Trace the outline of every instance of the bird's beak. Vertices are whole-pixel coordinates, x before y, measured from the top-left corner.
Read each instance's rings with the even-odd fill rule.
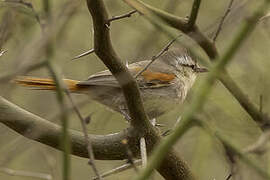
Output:
[[[196,67],[196,72],[199,73],[209,72],[207,68],[199,67],[197,69]]]

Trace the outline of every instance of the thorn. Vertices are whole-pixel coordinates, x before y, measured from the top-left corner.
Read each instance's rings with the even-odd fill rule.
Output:
[[[107,22],[105,25],[106,29],[107,27],[110,31],[110,26]]]
[[[71,60],[75,60],[88,55],[94,52],[94,49],[90,49],[92,50],[89,50],[79,55],[78,55],[71,59]]]
[[[0,57],[8,51],[9,50],[4,50],[0,52]]]
[[[127,69],[129,65],[127,60],[125,64],[126,65]]]
[[[90,113],[84,120],[86,124],[89,124],[91,122],[93,113]]]
[[[156,123],[155,126],[158,127],[166,127],[166,125],[164,124]]]

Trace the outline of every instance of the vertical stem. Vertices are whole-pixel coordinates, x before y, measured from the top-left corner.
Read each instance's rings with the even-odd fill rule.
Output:
[[[62,135],[60,140],[63,151],[63,165],[62,174],[63,180],[69,180],[70,178],[70,155],[69,157],[70,151],[70,141],[68,131],[68,117],[66,111],[66,106],[64,98],[64,90],[62,85],[61,84],[61,80],[58,75],[56,70],[54,68],[53,64],[51,60],[54,54],[53,41],[54,40],[50,39],[46,47],[46,54],[47,62],[46,64],[49,71],[55,83],[56,87],[56,94],[60,109],[61,113],[62,131]],[[44,34],[48,33],[46,25],[52,23],[51,8],[51,4],[50,0],[44,0],[43,2],[43,6],[44,12],[46,19],[47,20],[45,25],[42,25],[43,34]]]

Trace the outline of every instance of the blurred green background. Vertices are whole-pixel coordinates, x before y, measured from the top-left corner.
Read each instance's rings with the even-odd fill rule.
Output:
[[[37,50],[35,46],[29,48],[29,44],[42,36],[42,30],[37,22],[31,9],[21,4],[0,1],[0,48],[7,51],[0,59],[0,75],[18,71],[23,64],[30,65],[45,59],[45,53],[40,53],[28,59],[27,54]],[[260,95],[262,98],[262,111],[267,112],[269,108],[270,77],[269,72],[270,66],[269,55],[270,20],[266,18],[257,24],[258,25],[227,69],[243,91],[247,94],[251,101],[259,106],[260,102]],[[53,38],[54,55],[51,57],[58,70],[67,78],[74,79],[85,79],[93,73],[106,69],[100,60],[93,54],[75,61],[70,61],[73,57],[93,47],[93,35],[91,18],[85,2],[79,2],[79,6],[60,33]],[[261,133],[255,122],[249,116],[221,83],[217,82],[203,110],[198,116],[229,137],[232,142],[243,148],[255,142]],[[1,124],[0,125],[0,166],[13,169],[51,174],[54,179],[61,179],[61,152],[23,137]],[[166,35],[159,31],[140,15],[136,13],[132,17],[113,22],[110,27],[112,40],[115,49],[125,63],[148,59],[159,52],[170,40]],[[192,169],[199,179],[206,180],[224,180],[230,172],[230,166],[221,144],[199,128],[194,127],[185,134],[178,142],[175,147]],[[26,88],[16,86],[8,81],[0,81],[0,95],[23,108],[48,120],[60,124],[58,103],[54,92],[40,91],[32,91]],[[83,95],[73,95],[79,105],[81,113],[86,117],[92,112],[92,120],[88,128],[88,132],[94,134],[105,134],[117,132],[129,126],[121,116],[90,100],[86,101],[87,97]],[[225,51],[242,23],[258,6],[263,1],[253,0],[235,0],[231,12],[227,18],[217,42],[218,49],[221,54]],[[217,28],[219,22],[229,4],[229,0],[223,1],[203,0],[202,2],[197,22],[202,31],[211,37]],[[144,0],[144,2],[182,17],[189,15],[193,1],[183,0]],[[188,107],[192,95],[198,91],[198,85],[206,75],[201,75],[197,80],[185,103],[171,112],[158,118],[158,122],[167,125],[160,130],[164,131],[172,127],[183,110]],[[91,179],[94,175],[86,159],[72,156],[72,179]],[[104,0],[110,16],[120,15],[131,10],[122,0]],[[63,19],[60,15],[64,9],[65,1],[52,1],[52,15],[56,30]],[[236,179],[260,179],[252,169],[240,162],[238,168]],[[97,161],[97,165],[100,172],[104,172],[125,163],[125,161]],[[133,177],[135,173],[133,169],[105,178],[113,180],[123,180]],[[42,24],[44,20],[43,1],[26,1],[32,3],[35,11],[39,14]],[[269,152],[259,156],[253,156],[270,172],[270,166]],[[81,130],[81,126],[77,116],[72,111],[69,117],[71,129]],[[191,45],[199,54],[207,59],[207,57],[199,47],[189,38],[181,37],[180,40]],[[26,75],[45,77],[50,76],[46,68],[41,68],[30,72]],[[12,176],[0,172],[0,179],[25,180],[36,178]],[[163,178],[156,172],[153,177],[157,180]],[[180,32],[174,31],[176,36]]]

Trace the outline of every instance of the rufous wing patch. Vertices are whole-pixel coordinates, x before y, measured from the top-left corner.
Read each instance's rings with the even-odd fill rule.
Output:
[[[150,71],[151,70],[146,70],[140,75],[148,82],[155,81],[159,81],[163,83],[168,83],[175,79],[175,75],[171,73],[167,74],[169,73],[165,73]],[[142,69],[140,68],[136,68],[135,71],[138,72]]]

